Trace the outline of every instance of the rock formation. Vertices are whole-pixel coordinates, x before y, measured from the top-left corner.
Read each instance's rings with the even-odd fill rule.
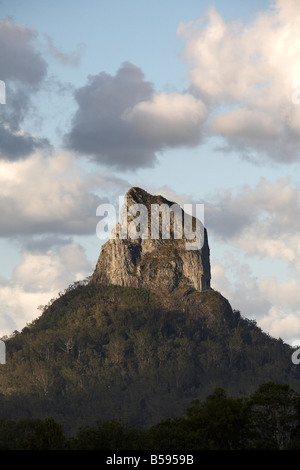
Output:
[[[147,289],[153,292],[169,294],[177,288],[182,288],[186,291],[196,290],[202,291],[210,288],[210,265],[207,232],[199,220],[186,214],[179,205],[160,196],[152,195],[137,187],[133,187],[126,193],[124,205],[121,212],[123,215],[113,231],[110,238],[102,247],[101,252],[90,282],[105,285],[112,284],[122,286],[128,286]],[[201,246],[196,245],[196,227],[201,228]],[[141,210],[137,213],[136,208],[146,209],[143,213],[147,219],[141,219]],[[192,231],[188,231],[185,222],[189,220]],[[169,215],[170,226],[166,221],[163,214]],[[161,211],[163,207],[166,212],[154,212],[153,207]],[[131,225],[138,228],[133,234]],[[124,230],[124,226],[129,229],[129,234]],[[191,243],[191,233],[195,238]],[[169,239],[167,234],[169,229]]]

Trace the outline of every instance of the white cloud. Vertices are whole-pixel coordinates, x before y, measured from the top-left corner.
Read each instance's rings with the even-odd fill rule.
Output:
[[[259,320],[259,325],[264,331],[268,333],[272,336],[278,338],[280,337],[291,344],[300,336],[300,316],[295,313],[287,313],[283,310],[274,306],[273,306],[265,317]]]
[[[157,161],[157,153],[168,148],[199,145],[202,134],[202,126],[206,113],[206,108],[202,101],[188,93],[174,93],[155,92],[152,84],[145,80],[142,70],[130,63],[125,61],[114,76],[102,72],[97,75],[89,76],[87,84],[74,92],[78,107],[73,117],[71,131],[64,136],[67,147],[79,153],[91,156],[94,161],[123,170],[134,170],[145,167],[153,167]]]
[[[300,273],[300,241],[299,237],[300,229],[299,215],[300,211],[300,188],[292,183],[289,178],[282,178],[273,183],[268,182],[265,178],[261,178],[255,187],[245,186],[234,197],[230,191],[221,192],[211,197],[206,205],[205,216],[208,227],[217,238],[229,241],[235,246],[243,250],[247,256],[254,256],[275,258],[287,261],[296,272]]]
[[[18,285],[22,285],[24,290],[30,292],[42,292],[46,290],[54,291],[59,289],[64,285],[85,277],[85,273],[91,269],[88,263],[84,253],[76,243],[69,243],[55,249],[51,249],[43,253],[24,252],[22,263],[16,267],[13,273],[13,279]]]
[[[0,74],[1,80],[5,80],[6,90],[6,102],[5,106],[1,107],[0,124],[0,158],[13,161],[24,158],[28,156],[37,149],[50,149],[50,142],[45,138],[40,138],[30,133],[25,131],[22,127],[24,120],[32,111],[33,107],[32,98],[34,93],[43,87],[47,73],[47,63],[39,52],[37,44],[37,32],[33,29],[20,24],[16,24],[10,19],[0,20]],[[37,116],[36,108],[33,113]]]
[[[15,329],[20,330],[28,323],[37,318],[40,314],[37,309],[39,305],[47,305],[50,300],[57,297],[58,293],[66,288],[75,281],[83,280],[92,273],[92,267],[88,261],[82,248],[76,243],[71,242],[59,247],[55,249],[50,249],[43,253],[34,253],[27,251],[22,254],[22,262],[15,268],[11,281],[0,281],[0,336],[11,334]]]
[[[276,338],[281,338],[288,343],[291,344],[300,337],[300,323],[299,300],[300,284],[298,279],[291,279],[280,283],[275,277],[266,277],[261,280],[250,269],[248,265],[239,262],[235,259],[231,257],[230,261],[226,261],[221,263],[217,260],[213,260],[211,269],[212,273],[212,287],[220,291],[230,302],[233,308],[240,311],[242,316],[256,320],[259,327],[265,332]]]
[[[282,308],[284,307],[290,310],[295,310],[299,309],[300,301],[300,279],[292,278],[286,281],[280,282],[273,276],[262,279],[259,287],[261,292],[264,296],[266,298],[274,304]]]
[[[183,57],[189,68],[189,76],[192,91],[206,102],[211,112],[209,125],[210,133],[223,136],[225,140],[225,150],[237,150],[246,157],[257,160],[263,156],[275,161],[290,162],[299,159],[300,117],[300,107],[292,103],[293,83],[300,80],[300,65],[299,61],[300,47],[299,31],[300,27],[300,3],[294,0],[274,1],[273,7],[264,12],[260,12],[253,22],[245,25],[237,21],[226,21],[212,6],[200,20],[179,24],[178,34],[185,38],[186,43]]]
[[[38,317],[40,313],[37,309],[39,305],[44,305],[48,303],[50,299],[54,297],[56,293],[48,291],[46,292],[25,292],[21,286],[15,285],[0,285],[0,337],[7,335],[9,336],[12,332],[16,330],[20,331],[26,324]]]
[[[201,126],[205,118],[206,112],[206,108],[202,101],[196,99],[190,94],[173,93],[156,93],[151,100],[140,102],[132,108],[125,110],[122,116],[123,120],[136,126],[136,130],[145,141],[152,141],[164,142],[164,146],[169,146],[194,145],[199,142]]]
[[[0,215],[1,221],[0,236],[10,236],[23,233],[56,233],[79,234],[92,233],[97,225],[96,210],[102,199],[94,193],[96,187],[107,186],[105,178],[101,178],[96,175],[90,175],[75,165],[73,156],[66,152],[58,151],[52,154],[35,153],[25,160],[13,162],[6,162],[0,161],[0,183],[1,187],[0,202]]]
[[[272,304],[263,294],[259,288],[259,281],[255,273],[252,272],[248,264],[240,261],[235,257],[228,254],[220,261],[214,257],[211,262],[212,287],[220,292],[230,301],[232,308],[240,311],[243,316],[257,320],[263,317],[266,313],[271,308]]]
[[[277,129],[272,117],[262,110],[236,109],[226,113],[217,115],[211,126],[212,133],[218,133],[230,136],[237,134],[242,134],[246,133],[249,140],[250,141],[262,139],[266,136],[270,138],[275,137],[277,133]]]

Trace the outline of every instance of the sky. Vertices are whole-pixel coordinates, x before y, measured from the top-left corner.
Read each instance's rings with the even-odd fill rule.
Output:
[[[71,284],[92,275],[103,241],[96,236],[97,208],[102,203],[114,203],[133,186],[139,186],[149,192],[162,195],[181,204],[202,202],[210,247],[213,288],[221,292],[242,315],[256,321],[263,331],[290,344],[300,344],[300,35],[300,4],[298,0],[256,1],[159,0],[80,0],[74,1],[0,0],[0,79],[6,86],[0,90],[0,293],[0,337],[19,331],[41,314],[40,306],[47,305]]]

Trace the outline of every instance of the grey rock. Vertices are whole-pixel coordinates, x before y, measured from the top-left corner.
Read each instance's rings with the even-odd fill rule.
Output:
[[[189,216],[194,232],[196,228],[196,222],[201,229],[203,243],[199,249],[187,249],[187,243],[191,241],[191,236],[187,237],[185,221],[188,217],[181,208],[176,213],[170,212],[169,240],[162,236],[162,221],[168,220],[161,217],[155,219],[152,212],[153,206],[169,208],[175,204],[160,196],[152,195],[140,188],[132,187],[125,196],[125,203],[122,210],[123,218],[128,227],[134,227],[141,212],[136,212],[136,203],[146,208],[147,217],[146,221],[140,217],[140,223],[137,228],[142,231],[133,233],[125,239],[121,238],[125,232],[119,222],[113,230],[110,238],[102,247],[99,258],[90,282],[105,285],[129,286],[139,288],[143,288],[159,294],[166,294],[171,293],[176,289],[182,289],[185,293],[194,290],[201,291],[210,289],[210,281],[211,277],[208,239],[206,230],[198,219]],[[157,240],[150,237],[154,232],[153,228],[159,228],[155,220],[161,225]],[[183,235],[178,239],[181,230]]]

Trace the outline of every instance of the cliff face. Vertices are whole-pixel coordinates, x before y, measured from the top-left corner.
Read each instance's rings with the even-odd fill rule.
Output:
[[[106,285],[112,284],[122,286],[140,287],[159,293],[171,293],[176,287],[181,287],[187,290],[195,290],[202,291],[210,288],[210,271],[209,248],[206,229],[194,217],[190,217],[191,228],[196,234],[196,225],[201,228],[201,247],[196,249],[196,236],[191,243],[191,236],[192,232],[188,232],[185,222],[189,218],[177,204],[175,208],[178,212],[169,212],[170,226],[166,226],[170,235],[168,239],[164,234],[163,229],[166,225],[167,218],[162,215],[155,219],[152,207],[166,208],[166,215],[170,207],[176,204],[160,196],[154,196],[139,188],[131,188],[125,196],[125,204],[122,210],[123,217],[122,221],[126,223],[129,228],[131,223],[136,221],[141,212],[136,212],[137,206],[145,209],[146,225],[142,223],[145,219],[141,219],[138,228],[140,236],[131,233],[123,239],[124,231],[118,223],[113,232],[114,238],[109,239],[102,247],[101,251],[91,282]],[[158,238],[153,239],[154,232]],[[135,211],[134,216],[132,211],[133,207]],[[183,233],[181,237],[177,234]]]

